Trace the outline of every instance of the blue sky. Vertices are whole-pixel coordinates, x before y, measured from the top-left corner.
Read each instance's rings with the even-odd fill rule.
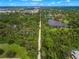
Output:
[[[0,0],[0,6],[79,6],[79,0]]]

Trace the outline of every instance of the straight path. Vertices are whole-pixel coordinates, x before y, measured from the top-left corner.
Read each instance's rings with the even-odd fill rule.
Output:
[[[40,12],[40,17],[39,28],[38,39],[38,59],[41,59],[41,14]]]

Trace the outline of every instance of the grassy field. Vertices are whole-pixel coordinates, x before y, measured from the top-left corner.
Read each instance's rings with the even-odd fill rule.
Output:
[[[0,44],[0,48],[4,50],[5,51],[6,51],[2,56],[1,54],[0,58],[5,58],[3,57],[7,58],[6,53],[7,51],[11,50],[16,52],[17,53],[15,57],[18,58],[26,59],[30,59],[27,54],[28,54],[25,48],[18,46],[20,45],[12,44],[13,45],[5,44]]]

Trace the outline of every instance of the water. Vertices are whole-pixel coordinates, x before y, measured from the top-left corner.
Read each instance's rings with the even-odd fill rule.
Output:
[[[58,21],[49,19],[48,22],[49,25],[52,26],[59,26],[64,27],[68,27],[68,25]]]

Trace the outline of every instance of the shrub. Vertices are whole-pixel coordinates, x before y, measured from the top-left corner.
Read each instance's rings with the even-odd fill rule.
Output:
[[[9,58],[15,57],[16,56],[16,52],[11,50],[9,50],[8,52],[7,50],[6,56]]]
[[[16,41],[13,40],[10,40],[9,39],[8,44],[12,44]]]
[[[2,49],[0,49],[0,55],[2,55],[5,51]]]

